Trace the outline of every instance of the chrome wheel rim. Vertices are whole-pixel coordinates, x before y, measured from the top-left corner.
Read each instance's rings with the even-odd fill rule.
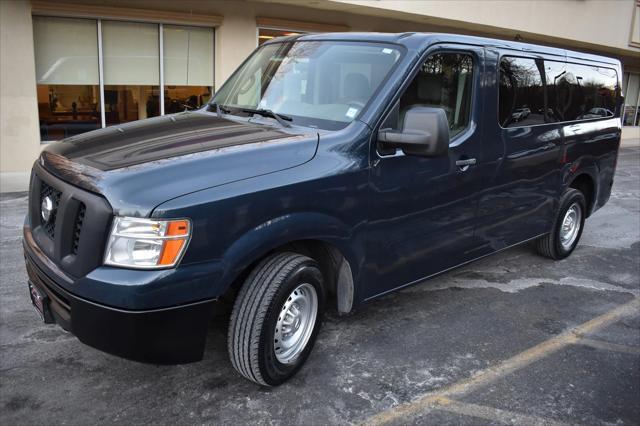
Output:
[[[318,298],[316,290],[311,284],[303,283],[297,287],[289,294],[282,307],[279,314],[275,329],[274,340],[274,350],[277,360],[284,364],[288,364],[293,363],[304,350],[314,330],[318,309]]]
[[[567,210],[563,219],[560,231],[560,241],[563,248],[569,250],[576,241],[581,225],[581,217],[582,215],[580,206],[576,203],[573,203]]]

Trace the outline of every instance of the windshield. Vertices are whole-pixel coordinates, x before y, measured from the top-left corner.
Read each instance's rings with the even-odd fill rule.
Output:
[[[385,79],[401,55],[397,46],[377,43],[325,41],[299,41],[267,44],[258,49],[229,80],[214,97],[211,101],[235,114],[252,114],[241,109],[266,109],[291,118],[293,124],[332,130],[343,128],[356,118]]]

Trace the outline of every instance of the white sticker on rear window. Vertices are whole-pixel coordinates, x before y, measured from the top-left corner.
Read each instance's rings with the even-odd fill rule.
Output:
[[[349,108],[346,113],[345,115],[350,118],[354,118],[356,115],[358,111],[358,109],[356,108]]]
[[[393,51],[393,49],[387,48],[383,48],[382,53],[387,54],[391,54]]]

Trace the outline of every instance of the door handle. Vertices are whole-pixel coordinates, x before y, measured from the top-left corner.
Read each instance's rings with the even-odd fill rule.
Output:
[[[475,158],[472,158],[468,159],[456,160],[456,166],[457,166],[459,170],[463,172],[468,170],[471,165],[475,165],[476,164],[476,160]]]

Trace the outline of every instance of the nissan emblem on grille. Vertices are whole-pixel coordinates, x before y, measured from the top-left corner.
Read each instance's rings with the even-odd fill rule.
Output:
[[[41,216],[44,222],[47,223],[50,219],[54,208],[54,204],[53,201],[50,196],[47,196],[42,199],[41,208]]]

